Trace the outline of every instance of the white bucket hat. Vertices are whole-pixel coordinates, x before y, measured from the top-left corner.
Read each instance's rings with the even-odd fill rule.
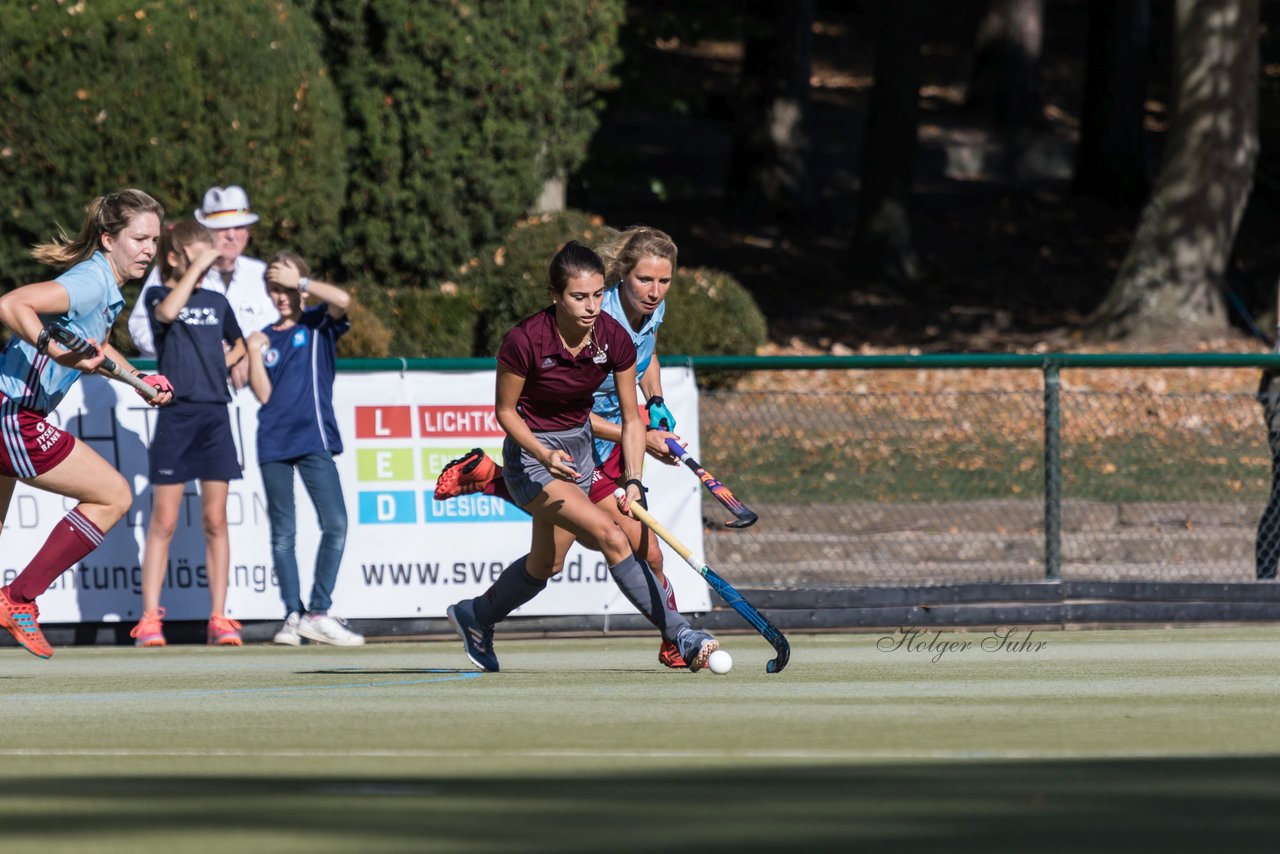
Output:
[[[259,215],[250,211],[247,193],[240,187],[233,184],[224,188],[216,186],[209,188],[204,195],[202,208],[195,211],[194,215],[197,221],[211,230],[248,226],[259,221]]]

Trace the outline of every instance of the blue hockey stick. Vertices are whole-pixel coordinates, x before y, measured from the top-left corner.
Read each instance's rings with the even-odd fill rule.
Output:
[[[630,506],[631,514],[664,541],[692,567],[701,574],[711,588],[732,608],[759,632],[775,649],[777,656],[766,664],[766,672],[779,673],[787,666],[790,651],[789,644],[782,632],[773,625],[735,589],[704,562],[695,559],[691,551],[662,525],[644,508],[633,502]],[[618,489],[614,494],[620,497],[623,491]]]

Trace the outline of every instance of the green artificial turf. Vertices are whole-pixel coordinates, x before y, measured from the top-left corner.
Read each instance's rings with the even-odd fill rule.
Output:
[[[1280,833],[1279,627],[1039,632],[1020,650],[981,631],[915,635],[793,635],[792,663],[782,675],[763,672],[772,651],[754,634],[721,638],[737,660],[728,676],[667,671],[656,664],[657,642],[650,638],[497,639],[504,672],[480,675],[469,668],[456,643],[375,643],[359,649],[62,648],[46,663],[10,647],[0,651],[0,827],[5,851],[716,851],[1273,850]]]

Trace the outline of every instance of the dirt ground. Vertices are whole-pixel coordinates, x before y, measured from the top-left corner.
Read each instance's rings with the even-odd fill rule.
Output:
[[[620,90],[612,94],[589,160],[570,188],[569,205],[603,214],[610,224],[651,223],[671,231],[682,247],[682,263],[726,268],[751,291],[769,319],[770,353],[1005,352],[1124,350],[1083,342],[1077,327],[1106,293],[1130,240],[1139,213],[1072,192],[1070,180],[1083,82],[1087,0],[1048,0],[1042,73],[1046,121],[1036,130],[1004,133],[971,125],[961,109],[981,2],[941,3],[926,32],[918,168],[911,217],[925,275],[911,286],[868,281],[850,261],[847,244],[853,229],[860,136],[872,77],[874,3],[818,3],[812,77],[813,165],[820,198],[816,211],[803,222],[788,222],[765,211],[729,207],[724,200],[723,181],[730,145],[741,46],[728,24],[685,20],[683,35],[636,44],[635,16],[661,4],[634,3]],[[1273,329],[1276,274],[1280,269],[1274,222],[1279,200],[1265,137],[1259,179],[1239,236],[1225,295],[1232,307],[1232,330],[1216,342],[1164,342],[1154,350],[1262,352],[1268,348],[1250,328]],[[1148,124],[1154,172],[1165,114],[1168,42],[1157,39],[1153,47]],[[1237,373],[1230,385],[1256,385],[1256,372]],[[1223,379],[1210,371],[1190,381],[1214,385]],[[1115,372],[1107,375],[1118,384],[1143,381]]]

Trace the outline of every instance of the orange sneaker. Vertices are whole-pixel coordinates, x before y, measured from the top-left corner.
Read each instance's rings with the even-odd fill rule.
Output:
[[[51,658],[53,649],[44,636],[38,622],[39,610],[35,603],[15,603],[9,597],[9,586],[0,588],[0,626],[8,630],[18,643],[32,654],[44,659]]]
[[[456,496],[483,491],[495,478],[498,473],[498,466],[481,448],[474,448],[465,455],[448,463],[442,471],[437,481],[434,494],[435,499],[443,501]]]
[[[681,655],[678,647],[675,643],[664,640],[662,644],[658,658],[660,663],[669,668],[678,668],[682,669],[687,667],[687,663]]]
[[[241,626],[239,622],[220,614],[212,614],[208,624],[207,643],[211,645],[242,646],[243,642],[239,632]]]
[[[165,647],[167,642],[163,633],[162,622],[165,612],[164,607],[159,607],[155,610],[145,612],[129,634],[135,639],[135,645],[139,647]]]

